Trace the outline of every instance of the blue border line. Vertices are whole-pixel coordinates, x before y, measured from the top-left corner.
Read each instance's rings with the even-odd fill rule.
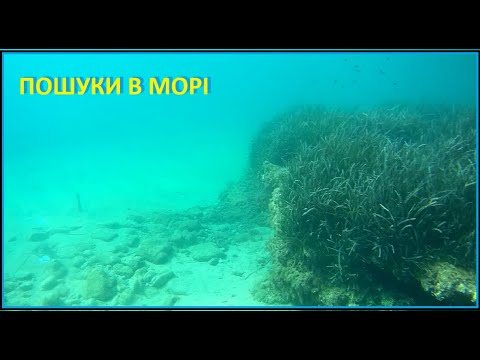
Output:
[[[478,278],[479,256],[478,251],[479,253],[479,234],[478,232],[479,228],[478,224],[479,208],[479,193],[478,195],[479,186],[478,182],[479,176],[479,171],[478,167],[479,159],[478,161],[479,149],[479,135],[478,131],[479,111],[478,107],[479,97],[480,96],[479,91],[479,51],[476,54],[476,59],[477,85],[476,90],[477,94],[476,113],[476,190],[477,188],[476,195],[476,246],[477,244],[476,251],[476,307],[479,308],[479,301],[478,297],[479,285]]]
[[[247,309],[270,310],[280,310],[303,309],[349,309],[353,310],[357,309],[361,310],[370,309],[408,309],[471,309],[476,309],[477,307],[473,305],[469,306],[389,306],[59,306],[55,307],[41,306],[12,306],[4,308],[6,309],[59,309],[63,310],[74,309],[95,309],[99,310],[106,309],[116,309],[120,310],[125,309],[148,309],[152,310],[159,309],[175,309],[179,310],[184,309],[212,309],[216,310],[233,309]]]
[[[4,71],[5,63],[5,53],[2,52],[2,308],[5,308],[4,299],[5,295],[4,286],[4,278],[5,274],[4,269],[5,264],[4,235],[4,178],[4,156],[5,158],[4,151],[4,104],[5,89],[4,85],[5,81]]]
[[[281,51],[277,50],[267,51],[254,50],[250,51],[228,50],[213,50],[209,51],[204,49],[198,51],[192,50],[151,50],[139,51],[138,49],[133,51],[116,50],[106,51],[78,51],[80,50],[64,51],[57,50],[49,51],[44,50],[34,51],[24,51],[20,50],[11,50],[8,54],[22,55],[24,54],[29,55],[33,54],[38,55],[62,54],[75,55],[107,54],[112,55],[141,54],[146,55],[150,55],[154,54],[158,55],[179,54],[185,55],[192,54],[206,54],[210,55],[219,54],[246,55],[253,54],[272,54],[276,55],[281,54],[295,54],[299,55],[312,54],[319,54],[323,55],[336,54],[354,55],[375,54],[389,54],[402,55],[421,54],[450,55],[470,55],[477,52],[473,50],[469,51],[417,51],[413,50],[409,51],[378,51],[374,50],[368,51],[341,51],[335,50],[331,51],[325,50],[304,50],[300,49]]]
[[[4,182],[4,174],[3,170],[4,158],[4,102],[5,90],[4,86],[5,78],[4,74],[5,62],[5,51],[9,50],[0,49],[2,52],[2,308],[7,310],[22,309],[68,309],[72,310],[79,309],[93,309],[97,310],[108,309],[114,309],[118,310],[127,309],[173,310],[192,309],[213,309],[217,310],[234,309],[284,310],[299,309],[346,309],[350,310],[371,309],[391,309],[395,310],[410,309],[478,309],[479,305],[478,292],[479,288],[478,277],[479,254],[478,213],[479,206],[478,183],[479,171],[478,167],[479,143],[478,125],[479,117],[479,75],[478,71],[479,67],[479,52],[474,50],[462,52],[458,51],[449,52],[448,50],[444,51],[413,51],[403,50],[399,52],[395,51],[336,51],[338,50],[331,51],[325,50],[316,52],[310,49],[311,53],[318,54],[356,54],[373,53],[406,54],[418,53],[427,54],[469,54],[476,53],[476,69],[477,73],[476,94],[476,200],[476,291],[477,297],[475,306],[356,306],[60,306],[56,307],[40,306],[5,306],[4,301],[5,294],[4,287],[4,255]],[[111,50],[120,52],[98,51],[84,52],[80,50],[73,50],[81,52],[55,51],[50,52],[22,51],[16,52],[12,50],[12,54],[18,55],[23,54],[72,54],[76,55],[85,54],[120,54],[153,54],[153,52],[140,52],[120,50]],[[309,52],[297,52],[301,50],[297,49],[292,51],[272,51],[264,52],[247,51],[237,52],[233,51],[217,52],[198,52],[193,50],[181,51],[174,51],[158,52],[157,54],[166,54],[170,53],[181,54],[197,53],[204,54],[249,54],[253,53],[258,54],[265,54],[292,53],[305,54]]]

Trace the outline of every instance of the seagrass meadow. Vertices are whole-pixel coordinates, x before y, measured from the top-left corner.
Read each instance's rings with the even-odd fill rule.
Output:
[[[359,112],[349,112],[311,107],[304,107],[285,112],[266,124],[253,143],[250,157],[252,173],[264,186],[274,235],[268,243],[274,261],[270,276],[258,289],[258,296],[300,305],[470,305],[476,302],[476,138],[475,109],[466,107],[397,106],[381,107]]]

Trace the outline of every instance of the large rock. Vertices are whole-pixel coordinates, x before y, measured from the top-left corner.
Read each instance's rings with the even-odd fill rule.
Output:
[[[121,262],[126,265],[133,269],[135,271],[145,266],[145,264],[144,260],[141,256],[137,255],[130,255],[121,259]]]
[[[102,301],[107,301],[111,299],[116,295],[117,291],[116,285],[116,281],[110,277],[108,275],[101,267],[94,267],[88,274],[85,281],[85,286],[84,290],[85,298],[89,299],[91,298]]]
[[[35,242],[43,241],[56,234],[68,234],[72,231],[78,230],[83,226],[79,225],[77,226],[68,226],[50,229],[48,230],[40,230],[35,232],[30,235],[29,240]]]
[[[423,289],[432,296],[438,300],[448,305],[474,305],[476,301],[476,283],[475,274],[456,267],[450,263],[440,262],[430,266],[419,276],[419,280]]]
[[[168,281],[175,277],[175,274],[171,271],[167,270],[157,275],[155,275],[151,281],[151,283],[154,287],[159,288],[163,287]]]
[[[128,279],[132,277],[134,273],[133,269],[129,266],[121,263],[116,263],[112,268],[113,272],[114,272],[118,275],[126,279]]]
[[[29,240],[30,241],[36,242],[43,241],[49,238],[53,233],[50,231],[38,231],[40,232],[35,232],[30,235]]]
[[[146,260],[154,264],[165,264],[170,258],[172,254],[172,247],[168,244],[163,243],[159,243],[155,241],[150,240],[142,243],[139,248],[138,255],[142,257]]]
[[[41,290],[50,290],[54,288],[54,287],[58,285],[58,279],[54,276],[53,275],[46,278],[46,279],[41,282],[40,286]]]

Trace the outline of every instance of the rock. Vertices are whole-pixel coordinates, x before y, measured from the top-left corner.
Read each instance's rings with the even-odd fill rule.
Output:
[[[83,226],[79,225],[81,226],[69,226],[51,229],[49,230],[39,231],[34,233],[30,236],[29,240],[34,242],[43,241],[56,234],[66,234],[70,233],[70,232],[81,228]]]
[[[167,282],[176,276],[172,271],[167,271],[155,276],[152,280],[151,283],[154,287],[159,288],[163,287]]]
[[[119,235],[114,231],[105,229],[101,229],[96,231],[91,234],[91,238],[94,239],[98,239],[107,242],[109,242],[115,239]]]
[[[133,269],[135,271],[145,266],[145,263],[141,256],[136,255],[132,255],[134,256],[128,256],[121,259],[121,262],[126,265]]]
[[[226,257],[223,249],[217,247],[210,242],[194,245],[189,248],[190,254],[193,259],[200,262],[207,262],[214,258],[220,259],[220,258],[224,259]]]
[[[115,296],[117,292],[116,285],[116,281],[110,277],[108,275],[101,267],[96,267],[90,271],[86,277],[84,290],[85,298],[89,299],[91,298],[102,301],[107,301],[111,299]]]
[[[31,272],[20,272],[15,276],[16,280],[32,280],[34,278],[34,274]]]
[[[157,275],[157,271],[153,270],[154,269],[149,269],[149,270],[143,273],[143,279],[145,283],[150,283],[155,276]],[[141,275],[141,273],[138,274]]]
[[[61,233],[66,234],[67,234],[72,231],[78,230],[78,229],[82,228],[82,225],[77,225],[73,226],[68,226],[57,228],[51,230],[53,236],[53,234]]]
[[[218,265],[219,261],[219,258],[217,257],[215,258],[213,258],[208,261],[209,264],[213,266],[214,266]]]
[[[267,161],[264,161],[262,168],[263,171],[262,178],[263,183],[270,187],[271,189],[281,187],[289,177],[289,173],[287,169],[283,167],[273,164]]]
[[[190,246],[196,243],[198,238],[195,233],[184,230],[180,231],[175,231],[175,232],[170,239],[171,243],[175,244],[178,247],[182,247]]]
[[[172,251],[172,247],[167,244],[159,244],[153,241],[148,241],[141,244],[138,251],[139,255],[143,257],[146,260],[154,264],[164,264],[170,259]]]
[[[139,294],[143,293],[144,289],[144,286],[142,281],[141,278],[137,277],[135,277],[132,282],[132,293],[135,294]]]
[[[15,282],[10,280],[6,280],[4,284],[4,290],[6,294],[11,292],[15,290],[16,288],[17,287]]]
[[[121,263],[116,263],[112,268],[113,272],[120,276],[125,278],[128,279],[132,277],[134,273],[133,269],[130,267]]]
[[[423,289],[438,300],[447,304],[456,305],[473,305],[476,301],[476,283],[475,274],[466,271],[446,262],[440,262],[432,265],[420,276],[419,280]]]
[[[94,251],[90,250],[84,250],[82,253],[84,256],[88,258],[94,256]]]
[[[48,277],[40,283],[40,289],[44,291],[53,289],[54,287],[58,285],[57,277],[56,277],[53,275],[52,275]]]
[[[34,233],[30,236],[29,241],[37,242],[46,240],[47,239],[52,235],[52,232],[50,231],[41,231],[43,232],[38,232]]]
[[[31,281],[27,281],[27,282],[22,283],[19,288],[24,291],[27,291],[32,289],[33,287],[33,285]]]
[[[174,306],[178,300],[181,298],[178,296],[174,295],[172,296],[168,296],[164,301],[162,306]]]

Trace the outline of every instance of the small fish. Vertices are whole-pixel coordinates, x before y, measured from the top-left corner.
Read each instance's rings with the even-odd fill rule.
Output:
[[[359,65],[354,65],[355,68],[359,68]]]
[[[355,71],[360,73],[361,71],[359,69],[355,69],[357,70]]]
[[[395,86],[398,84],[395,82],[392,84]]]

